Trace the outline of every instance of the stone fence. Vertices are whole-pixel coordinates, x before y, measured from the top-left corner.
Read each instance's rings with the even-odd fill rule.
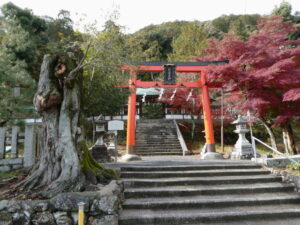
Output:
[[[39,148],[40,144],[39,142],[41,134],[40,129],[41,131],[41,122],[31,119],[26,119],[25,122],[25,132],[20,132],[21,128],[17,126],[7,127],[0,127],[0,171],[9,171],[9,170],[32,166],[34,164],[39,152]]]

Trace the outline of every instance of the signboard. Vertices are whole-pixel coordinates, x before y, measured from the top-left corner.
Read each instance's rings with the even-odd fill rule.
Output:
[[[169,85],[177,84],[176,83],[176,65],[172,64],[165,64],[164,67],[164,84]]]
[[[108,130],[111,131],[124,130],[124,121],[116,120],[111,120],[113,121],[109,121],[108,124]]]
[[[105,127],[104,124],[96,124],[96,132],[104,132],[105,131]]]

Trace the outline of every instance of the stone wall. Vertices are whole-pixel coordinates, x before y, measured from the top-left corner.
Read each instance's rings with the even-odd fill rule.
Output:
[[[121,202],[123,198],[123,185],[121,181],[117,181],[113,180],[107,185],[99,188],[97,191],[75,192],[69,193],[62,193],[51,199],[47,200],[4,200],[0,201],[0,224],[5,225],[78,225],[78,202],[85,202],[85,225],[118,225],[118,211],[121,205]]]
[[[292,184],[296,186],[295,187],[296,191],[300,192],[300,177],[289,173],[289,172],[275,168],[273,168],[265,167],[265,169],[269,170],[271,173],[277,176],[281,176],[283,181],[283,182],[287,182]]]

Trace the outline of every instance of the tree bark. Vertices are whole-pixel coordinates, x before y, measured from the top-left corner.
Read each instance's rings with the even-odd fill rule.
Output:
[[[264,118],[259,118],[259,120],[263,125],[267,131],[268,134],[270,138],[271,144],[272,147],[277,150],[277,146],[276,139],[275,135],[271,127],[271,125],[266,122]]]
[[[43,196],[51,197],[61,192],[70,191],[79,191],[83,189],[86,182],[86,173],[90,174],[87,168],[94,172],[98,172],[104,168],[93,161],[94,166],[81,162],[89,158],[89,152],[81,140],[83,140],[79,121],[81,104],[82,76],[82,70],[78,70],[75,76],[73,72],[76,64],[69,58],[65,56],[54,56],[46,55],[42,63],[37,92],[34,99],[34,104],[37,111],[42,115],[43,123],[43,141],[39,160],[29,176],[20,184],[21,190],[25,191],[42,190]]]
[[[297,153],[297,151],[294,136],[291,124],[288,122],[286,122],[283,126],[282,130],[284,146],[285,148],[285,152],[288,154],[296,155]]]

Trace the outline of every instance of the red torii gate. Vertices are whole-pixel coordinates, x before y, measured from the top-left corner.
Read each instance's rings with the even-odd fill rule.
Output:
[[[127,142],[126,153],[134,155],[137,153],[135,148],[136,144],[135,140],[136,130],[136,88],[148,88],[152,87],[163,88],[202,88],[202,102],[204,121],[206,144],[207,148],[207,152],[215,152],[215,143],[213,125],[211,112],[209,92],[209,88],[215,88],[220,86],[216,83],[208,83],[207,80],[205,71],[209,65],[209,67],[219,65],[227,64],[229,61],[209,61],[205,62],[180,62],[176,63],[152,62],[147,62],[136,65],[125,65],[121,66],[121,70],[126,70],[130,71],[130,79],[128,85],[122,86],[130,89],[131,91],[128,102],[128,109],[127,132]],[[200,73],[200,80],[192,82],[176,82],[176,84],[164,84],[164,82],[154,81],[143,81],[137,80],[137,72],[164,72],[164,65],[170,65],[170,64],[175,66],[177,73]]]

